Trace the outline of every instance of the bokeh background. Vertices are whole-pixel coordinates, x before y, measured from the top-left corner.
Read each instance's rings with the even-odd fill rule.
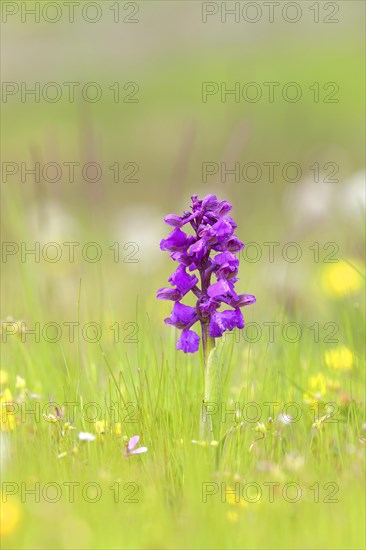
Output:
[[[256,321],[263,329],[262,343],[268,344],[263,322],[295,322],[302,327],[307,343],[303,356],[314,346],[314,323],[318,323],[322,344],[336,326],[335,343],[351,349],[356,362],[364,353],[362,315],[364,296],[361,275],[364,258],[364,32],[365,4],[359,1],[315,2],[278,3],[272,23],[265,3],[236,2],[252,21],[258,12],[259,21],[250,23],[241,13],[238,23],[229,14],[225,23],[220,2],[174,1],[151,0],[134,2],[95,2],[102,15],[94,24],[83,19],[81,1],[70,24],[64,2],[57,2],[62,18],[54,23],[21,12],[20,2],[11,2],[2,24],[2,153],[2,195],[3,241],[20,247],[15,254],[2,256],[2,320],[23,320],[31,330],[36,323],[98,322],[104,331],[100,342],[106,352],[117,347],[110,326],[120,324],[118,354],[132,361],[147,336],[140,322],[147,319],[159,344],[174,346],[176,334],[162,323],[170,310],[170,303],[155,301],[155,290],[164,285],[173,268],[167,254],[160,252],[158,243],[170,229],[162,223],[165,214],[186,210],[191,195],[213,193],[231,202],[240,240],[257,244],[242,255],[239,289],[257,296],[257,305],[245,311],[247,323]],[[79,384],[105,383],[106,375],[98,374],[102,359],[95,361],[95,345],[81,341],[81,354],[64,329],[59,347],[42,341],[42,361],[30,335],[24,347],[9,344],[3,353],[7,369],[32,380],[32,389],[44,395],[61,395],[64,387],[62,367],[65,356],[72,366],[78,353],[81,364],[90,367],[93,377]],[[257,83],[264,95],[256,103],[217,93],[202,101],[202,86],[205,81],[232,89],[236,84]],[[256,182],[215,173],[203,178],[204,163],[225,163],[228,169],[254,162],[263,172]],[[62,170],[61,178],[54,182],[21,173],[36,166],[55,162]],[[90,81],[98,84],[103,94],[97,102],[85,101],[79,90]],[[99,262],[85,261],[80,249],[89,242],[97,243],[103,253]],[[44,261],[42,250],[48,242],[57,242],[63,253],[59,262]],[[39,102],[29,95],[23,101],[20,91],[3,97],[12,86],[32,88],[39,82],[41,93]],[[82,179],[81,166],[96,162],[103,172],[95,183]],[[62,90],[60,101],[50,102],[41,97],[44,84],[55,82]],[[303,93],[299,102],[286,101],[282,95],[283,86],[294,81]],[[283,248],[290,242],[296,242],[302,256],[296,263],[283,258]],[[283,176],[282,168],[290,162],[301,166],[301,176],[292,182]],[[285,347],[280,331],[264,360],[270,367],[272,354]],[[41,253],[39,262],[31,255],[21,257],[21,246],[32,248],[39,242]],[[65,242],[78,242],[74,262],[70,262]],[[66,82],[77,82],[75,101],[69,102]],[[278,82],[273,102],[269,101],[266,82]],[[137,323],[138,338],[128,340],[129,323]],[[47,388],[47,372],[59,370],[61,375]],[[67,164],[77,162],[74,181],[69,181]],[[264,163],[279,163],[272,180]],[[350,333],[349,316],[360,320],[357,331]],[[271,262],[266,243],[278,243]],[[204,9],[218,11],[203,21]],[[120,165],[118,182],[110,166]],[[46,13],[51,20],[56,10],[51,5]],[[319,98],[314,101],[315,83],[319,83]],[[127,95],[136,91],[133,102],[125,102]],[[121,100],[115,103],[116,82]],[[118,5],[120,22],[113,22],[117,10]],[[254,261],[258,246],[262,256]],[[91,6],[88,18],[96,16]],[[114,261],[117,247],[121,255]],[[256,179],[249,168],[249,179]]]
[[[62,261],[34,263],[32,256],[21,266],[20,253],[9,257],[3,268],[7,287],[4,293],[4,312],[15,317],[30,317],[29,295],[21,284],[22,269],[31,273],[38,290],[36,302],[46,304],[49,317],[70,316],[82,277],[83,291],[103,310],[110,305],[127,321],[133,320],[136,294],[143,296],[151,316],[157,311],[154,288],[163,284],[169,272],[169,259],[159,252],[158,242],[168,232],[161,219],[167,212],[181,212],[188,204],[190,195],[214,193],[233,202],[241,240],[260,243],[263,255],[257,262],[244,257],[241,276],[243,289],[259,296],[257,311],[268,319],[294,295],[315,321],[322,313],[324,301],[319,301],[322,268],[333,266],[323,261],[334,249],[321,250],[330,241],[340,248],[331,258],[362,261],[362,215],[365,203],[363,180],[363,3],[356,0],[331,4],[300,2],[296,11],[282,2],[269,23],[269,8],[260,2],[242,12],[248,2],[240,2],[240,22],[228,14],[226,20],[219,4],[205,8],[201,2],[148,1],[129,4],[119,2],[119,24],[112,21],[116,14],[108,2],[100,2],[100,20],[93,24],[83,20],[82,4],[75,9],[74,22],[68,23],[68,11],[60,4],[61,20],[49,24],[58,12],[50,6],[37,24],[32,15],[10,14],[3,26],[2,80],[32,89],[38,81],[41,91],[39,103],[30,94],[22,101],[20,90],[3,101],[3,162],[24,163],[25,168],[3,179],[4,241],[30,243],[55,241],[63,247]],[[202,82],[214,82],[231,89],[238,83],[257,82],[264,96],[253,104],[241,98],[238,104],[230,94],[223,103],[218,93],[202,101]],[[244,167],[248,163],[257,163],[262,173],[258,180],[253,167],[248,169],[248,180],[228,175],[223,183],[220,171],[204,180],[202,173],[205,162]],[[84,261],[79,251],[73,264],[68,261],[67,241],[86,243],[95,241],[103,247],[102,260],[94,264]],[[28,174],[22,184],[20,176],[24,169],[32,169],[38,161],[41,167],[52,161],[61,166],[61,177],[54,183]],[[108,88],[118,81],[122,101],[134,88],[122,89],[127,82],[137,83],[136,103],[114,103],[114,93]],[[294,263],[282,260],[283,245],[291,241],[300,243],[302,259]],[[88,82],[97,82],[103,94],[95,104],[83,99],[79,90]],[[60,101],[51,104],[42,97],[43,85],[55,81],[62,90]],[[83,180],[81,169],[88,162],[97,162],[103,172],[96,183]],[[283,85],[296,81],[303,97],[294,104],[282,98]],[[286,181],[281,172],[287,163],[297,163],[301,168],[301,178],[290,168],[288,174],[295,182]],[[115,263],[109,246],[120,242],[122,262]],[[272,264],[263,242],[279,242]],[[66,82],[78,82],[73,103],[69,103]],[[278,82],[273,103],[269,102],[266,82]],[[314,262],[314,251],[307,248],[317,241],[320,247],[319,263]],[[79,162],[71,183],[66,162]],[[268,167],[262,163],[279,162],[271,182]],[[119,163],[120,173],[117,184],[110,166]],[[308,88],[319,82],[319,102],[314,102],[315,91]],[[85,13],[90,20],[99,14],[91,6]],[[333,85],[324,91],[322,87],[331,81],[340,89],[332,95]],[[216,9],[218,13],[207,16],[205,24],[203,13]],[[311,167],[317,162],[318,183]],[[137,247],[122,249],[129,242],[137,243]],[[51,166],[48,173],[51,180],[56,175]]]

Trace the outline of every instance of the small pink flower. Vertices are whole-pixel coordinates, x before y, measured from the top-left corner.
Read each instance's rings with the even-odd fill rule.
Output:
[[[136,449],[134,449],[140,438],[140,436],[136,435],[130,439],[128,443],[126,443],[125,450],[125,457],[128,458],[128,457],[136,454],[140,454],[142,453],[147,452],[148,448],[146,447],[140,447]]]

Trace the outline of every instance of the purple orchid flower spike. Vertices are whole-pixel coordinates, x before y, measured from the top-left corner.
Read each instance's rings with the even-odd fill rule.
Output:
[[[135,448],[135,447],[140,439],[140,436],[136,435],[132,437],[131,437],[125,447],[125,455],[127,459],[130,456],[147,452],[148,448],[146,447],[140,447],[136,449]]]
[[[237,294],[234,289],[237,278],[239,262],[237,254],[245,246],[234,234],[237,225],[228,214],[233,207],[226,200],[221,201],[211,194],[200,200],[196,194],[192,196],[191,212],[186,210],[181,217],[172,213],[165,217],[165,222],[173,228],[167,238],[162,240],[160,244],[161,250],[170,252],[170,257],[180,264],[169,280],[172,286],[157,290],[157,299],[173,300],[174,305],[171,315],[164,322],[183,331],[177,343],[177,348],[187,353],[193,353],[199,350],[200,337],[191,328],[197,321],[201,323],[204,356],[206,362],[209,352],[215,346],[215,338],[220,337],[226,331],[245,327],[241,308],[254,303],[257,299],[251,294]],[[188,293],[193,293],[197,299],[195,307],[184,305],[181,301]],[[188,235],[181,229],[188,224],[192,227],[194,235]],[[233,309],[219,310],[222,304]],[[216,278],[216,282],[210,282],[213,274]],[[193,272],[197,272],[197,277]]]

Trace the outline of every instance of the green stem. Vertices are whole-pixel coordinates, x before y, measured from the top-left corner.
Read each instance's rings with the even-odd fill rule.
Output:
[[[218,440],[220,431],[220,413],[221,391],[221,375],[215,345],[215,339],[209,335],[209,327],[208,323],[202,323],[202,335],[204,359],[204,396],[201,420],[201,438],[207,441]]]
[[[205,377],[206,379],[206,375],[208,359],[210,353],[215,347],[215,339],[209,335],[209,323],[205,323],[201,322],[202,332],[203,353],[204,357],[204,367]]]

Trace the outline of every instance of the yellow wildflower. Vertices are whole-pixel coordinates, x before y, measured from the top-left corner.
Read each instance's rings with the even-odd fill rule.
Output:
[[[104,434],[106,430],[106,424],[105,420],[100,420],[95,422],[95,430],[98,435]]]
[[[114,427],[115,435],[120,436],[122,435],[121,423],[119,422],[117,422]]]
[[[304,402],[308,403],[312,403],[317,401],[321,399],[326,393],[327,385],[327,381],[322,373],[318,373],[317,375],[310,377],[308,383],[309,391],[303,394],[303,398]]]
[[[310,377],[309,382],[310,389],[314,392],[319,392],[317,393],[325,394],[326,392],[326,381],[324,376],[322,373],[318,373],[317,375]]]
[[[337,370],[343,370],[347,371],[352,369],[354,362],[354,358],[352,353],[350,349],[344,346],[342,347],[336,348],[332,350],[327,351],[325,354],[325,361],[328,367]]]
[[[336,296],[343,296],[352,292],[358,291],[362,285],[362,279],[358,272],[350,265],[344,261],[339,261],[338,263],[332,264],[328,264],[324,269],[322,277],[322,284],[324,289],[328,294]]]
[[[13,499],[4,501],[1,501],[0,527],[0,536],[4,537],[11,534],[16,528],[19,522],[20,518],[20,508],[18,502]],[[1,499],[4,498],[0,496]]]
[[[6,371],[2,370],[0,370],[0,385],[3,385],[7,383],[8,379],[8,373]]]
[[[226,502],[234,506],[238,506],[241,508],[247,508],[248,506],[248,502],[242,497],[240,496],[237,500],[234,494],[228,494],[226,497]]]
[[[99,437],[105,435],[108,431],[108,433],[116,435],[117,437],[121,437],[122,435],[122,426],[120,422],[117,422],[113,424],[112,425],[107,422],[109,421],[102,420],[98,420],[97,422],[96,420],[94,427],[95,431]]]
[[[237,493],[234,488],[229,486],[225,495],[225,502],[231,505],[239,505],[241,497],[238,491]]]

